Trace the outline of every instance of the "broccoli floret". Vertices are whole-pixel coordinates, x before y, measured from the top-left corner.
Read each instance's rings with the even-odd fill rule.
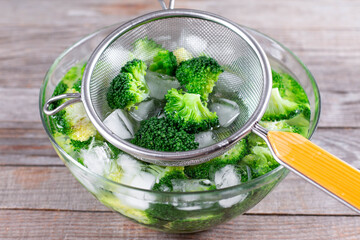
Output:
[[[80,82],[81,82],[86,65],[86,63],[82,65],[78,65],[69,69],[69,70],[64,76],[62,79],[62,82],[69,86],[71,88],[72,88],[74,84],[80,80]]]
[[[191,133],[195,133],[207,130],[211,128],[219,125],[218,117],[215,112],[211,112],[202,102],[199,94],[183,93],[182,90],[177,90],[173,88],[165,95],[166,103],[164,110],[167,118],[182,128],[186,131]]]
[[[81,92],[81,86],[82,80],[80,79],[78,80],[74,83],[74,84],[72,88],[76,91],[79,92]]]
[[[297,134],[298,133],[305,137],[307,137],[309,132],[310,120],[310,110],[306,111],[304,111],[300,114],[299,114],[292,118],[285,121],[288,124],[297,128],[298,130]]]
[[[167,50],[163,50],[158,52],[156,56],[154,57],[153,62],[149,67],[150,72],[151,71],[169,75],[171,76],[175,76],[175,72],[177,67],[177,63],[176,58],[173,53]]]
[[[248,145],[246,139],[242,139],[232,148],[224,154],[209,161],[198,165],[188,166],[185,167],[185,174],[191,178],[198,179],[210,179],[211,175],[220,169],[229,164],[236,165],[248,152]]]
[[[132,74],[135,79],[139,82],[145,83],[145,78],[147,66],[146,65],[144,62],[138,59],[132,59],[134,60],[129,61],[122,67],[120,72],[123,73],[128,73]]]
[[[193,93],[200,94],[203,101],[208,102],[208,96],[212,91],[214,86],[217,81],[220,74],[224,71],[220,65],[212,58],[204,56],[200,56],[202,57],[193,58],[189,60],[181,62],[176,71],[176,76],[178,80],[181,84],[185,86],[189,93]]]
[[[60,95],[64,93],[65,93],[68,88],[68,85],[66,84],[62,81],[61,80],[57,86],[56,86],[52,95],[53,96],[51,97]],[[51,104],[55,105],[53,104],[59,104],[59,101],[57,101]]]
[[[165,118],[159,118],[153,117],[146,120],[143,120],[140,124],[140,129],[136,133],[134,139],[131,140],[131,143],[152,150],[172,152],[177,151],[187,151],[192,150],[197,148],[199,144],[195,140],[195,135],[188,133],[181,129],[175,126],[172,122]]]
[[[108,90],[107,95],[108,106],[114,109],[118,108],[123,109],[129,109],[133,107],[137,104],[141,102],[149,96],[149,90],[144,78],[146,66],[141,60],[134,59],[136,60],[129,61],[121,70],[120,74],[115,77],[112,81]]]
[[[124,202],[117,196],[110,192],[101,193],[103,194],[98,194],[97,196],[99,201],[103,203],[106,206],[132,219],[140,223],[145,224],[151,224],[152,220],[148,217],[146,211],[137,209],[128,205],[124,200]]]
[[[164,50],[161,45],[157,43],[153,40],[146,37],[141,39],[136,40],[133,44],[133,53],[134,57],[142,60],[146,62],[153,59],[158,52]]]
[[[178,64],[180,64],[182,62],[190,59],[193,58],[192,54],[184,48],[178,48],[180,49],[176,49],[173,53],[175,56]]]
[[[93,140],[93,138],[89,138],[88,140],[82,141],[71,139],[70,138],[70,143],[73,147],[75,151],[79,152],[82,149],[86,149],[90,145]]]
[[[58,112],[58,113],[50,117],[51,122],[54,130],[58,132],[66,135],[74,141],[84,142],[89,140],[92,137],[96,135],[97,131],[88,118],[86,112],[82,103],[75,103]],[[65,93],[74,93],[79,92],[73,87],[76,82],[81,81],[82,75],[85,65],[73,66],[60,82],[55,89],[53,96],[59,95]],[[66,101],[66,99],[53,103],[50,107],[52,110]]]
[[[249,147],[258,146],[267,146],[266,142],[260,137],[257,135],[253,133],[250,133],[246,138],[248,142]]]
[[[171,182],[173,186],[173,192],[193,192],[206,191],[215,190],[216,186],[213,182],[208,179],[172,179]]]
[[[172,167],[171,166],[164,168],[164,169],[160,174],[156,176],[157,178],[156,182],[153,187],[152,190],[159,191],[173,191],[173,187],[172,180],[179,179],[187,179],[187,178],[184,173],[184,167]]]
[[[283,98],[297,103],[299,104],[303,104],[309,106],[309,101],[306,94],[304,90],[299,83],[288,74],[284,73],[278,73],[274,71],[272,71],[273,81],[273,88],[279,88],[280,94]]]
[[[168,222],[169,221],[174,221],[180,219],[184,219],[188,216],[189,212],[187,211],[182,211],[178,209],[174,206],[170,204],[156,203],[152,203],[149,208],[145,210],[146,213],[153,223],[161,222],[164,224]]]
[[[251,168],[251,174],[253,178],[256,178],[260,176],[265,174],[275,168],[279,166],[279,164],[273,157],[268,147],[256,146],[251,148],[251,154],[250,154],[246,156],[241,160],[240,164],[245,164]]]
[[[268,130],[271,131],[281,131],[286,132],[299,133],[301,132],[299,128],[296,126],[292,126],[287,123],[287,120],[281,120],[283,121],[279,121],[271,122],[261,121],[260,124],[262,126]]]
[[[189,216],[182,219],[178,219],[174,221],[168,223],[163,226],[167,229],[173,229],[177,231],[177,232],[181,232],[182,231],[186,233],[193,231],[199,231],[208,229],[224,221],[225,221],[226,218],[224,218],[224,213],[220,212],[218,213],[201,213],[196,216]]]
[[[271,95],[268,106],[265,113],[262,118],[263,121],[275,121],[292,118],[293,117],[303,111],[304,108],[303,105],[298,104],[294,102],[287,100],[281,97],[280,93],[278,88],[273,88],[271,92]]]

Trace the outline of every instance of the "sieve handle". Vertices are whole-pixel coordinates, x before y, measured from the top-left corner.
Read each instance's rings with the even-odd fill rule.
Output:
[[[290,170],[304,178],[359,213],[360,213],[360,171],[321,148],[299,134],[279,131],[268,131],[257,124],[254,128],[253,131],[265,140],[269,145],[276,160]]]
[[[61,110],[69,105],[70,105],[77,102],[81,102],[81,94],[79,93],[65,93],[67,94],[63,94],[56,96],[52,97],[46,101],[45,106],[44,104],[43,110],[46,115],[53,115],[57,113]],[[69,99],[56,108],[54,109],[50,109],[49,110],[50,104],[63,99]]]
[[[169,1],[169,5],[167,8],[165,1],[163,0],[158,0],[163,10],[174,9],[175,0],[171,0]]]

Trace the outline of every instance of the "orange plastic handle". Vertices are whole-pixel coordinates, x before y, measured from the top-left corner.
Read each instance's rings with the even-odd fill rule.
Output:
[[[360,171],[324,150],[298,134],[275,131],[268,131],[268,138],[275,153],[279,159],[302,175],[329,192],[333,195],[349,205],[359,212],[360,210]]]

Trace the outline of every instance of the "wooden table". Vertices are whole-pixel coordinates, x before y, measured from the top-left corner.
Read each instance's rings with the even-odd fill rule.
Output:
[[[0,4],[0,210],[0,238],[65,239],[90,239],[127,238],[166,239],[171,238],[212,239],[360,239],[360,218],[355,213],[291,173],[268,197],[247,213],[210,231],[189,235],[170,235],[150,230],[126,220],[103,206],[79,184],[66,168],[53,150],[41,124],[38,111],[38,95],[41,82],[47,70],[58,55],[75,41],[101,27],[129,19],[135,16],[160,9],[156,0],[50,0],[2,0]],[[360,10],[360,1],[348,0],[321,0],[317,1],[301,0],[258,0],[254,1],[178,0],[175,7],[195,8],[221,14],[239,23],[259,30],[278,40],[294,51],[313,73],[322,93],[322,117],[313,141],[338,156],[360,167]]]

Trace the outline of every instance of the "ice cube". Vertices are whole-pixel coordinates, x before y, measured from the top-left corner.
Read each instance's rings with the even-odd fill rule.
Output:
[[[145,78],[147,82],[148,86],[150,90],[150,97],[157,99],[164,99],[164,97],[170,89],[174,88],[176,89],[180,87],[180,83],[177,81],[175,77],[173,77],[166,75],[149,71],[146,72]]]
[[[143,102],[142,102],[139,104],[137,109],[133,109],[129,112],[130,114],[135,120],[140,121],[144,120],[148,118],[156,115],[158,111],[157,107],[155,106],[155,102],[152,98],[151,100]]]
[[[143,192],[139,192],[139,191],[135,193],[130,191],[131,190],[125,191],[125,190],[121,193],[114,193],[114,194],[119,200],[123,206],[128,208],[129,209],[133,208],[136,209],[140,210],[144,210],[148,209],[150,204],[149,203],[148,201],[144,200],[147,194]],[[121,209],[124,210],[124,208]],[[126,212],[125,215],[127,215]]]
[[[108,116],[103,122],[107,128],[109,128],[112,132],[118,136],[123,139],[129,139],[133,138],[134,134],[134,128],[133,124],[129,119],[127,116],[127,113],[120,109],[117,109]]]
[[[130,184],[131,186],[143,189],[148,189],[148,190],[152,189],[153,185],[155,184],[156,178],[155,176],[149,173],[140,171],[142,172],[139,173],[135,176]]]
[[[239,115],[240,113],[239,107],[237,103],[228,99],[220,98],[213,103],[209,106],[209,108],[212,112],[216,112],[219,119],[219,122],[222,127],[227,127],[231,125]]]
[[[80,157],[84,160],[84,164],[92,171],[100,175],[102,175],[106,174],[109,170],[111,166],[110,151],[107,145],[93,146],[95,145],[91,144],[90,145],[88,149],[82,149],[80,153]]]
[[[236,93],[236,89],[239,89],[239,85],[241,85],[243,84],[243,80],[237,75],[236,74],[225,71],[219,75],[219,78],[215,86],[215,90],[223,94],[232,94]]]
[[[132,60],[134,57],[132,53],[128,50],[122,47],[116,46],[110,46],[106,51],[106,53],[103,58],[105,58],[104,59],[101,64],[103,64],[107,71],[108,73],[112,73],[114,76],[119,73],[122,66],[128,61]],[[107,64],[105,66],[104,63],[105,63]],[[106,74],[109,75],[111,74]]]
[[[206,191],[210,189],[214,184],[210,180],[206,179],[172,179],[171,182],[173,186],[173,191],[176,192],[189,192]]]
[[[127,154],[124,153],[119,156],[117,160],[117,164],[120,166],[123,171],[123,177],[120,179],[121,183],[131,186],[144,189],[151,189],[155,183],[156,179],[157,178],[153,175],[149,173],[142,171],[143,165],[140,161]]]
[[[215,172],[214,179],[215,184],[217,188],[218,189],[225,188],[237,185],[241,183],[241,178],[236,172],[235,167],[231,165],[228,165],[224,167]]]
[[[208,44],[206,40],[198,36],[192,35],[186,35],[189,34],[185,32],[184,31],[183,36],[185,35],[184,48],[196,56],[201,54],[204,53],[205,49],[206,49]]]
[[[216,141],[214,139],[213,133],[210,131],[206,131],[208,132],[203,132],[196,134],[195,135],[195,141],[199,143],[199,148],[201,148],[209,146],[216,143]]]
[[[133,173],[130,175],[135,175],[140,171],[141,171],[142,164],[137,160],[131,156],[127,154],[124,153],[120,155],[119,156],[117,160],[117,164],[122,168],[124,172],[129,173]]]

